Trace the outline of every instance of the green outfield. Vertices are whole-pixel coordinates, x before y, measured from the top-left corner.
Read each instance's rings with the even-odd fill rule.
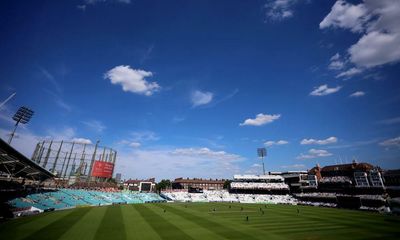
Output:
[[[112,240],[125,239],[169,239],[173,240],[182,239],[248,239],[252,240],[259,239],[400,239],[400,218],[396,217],[357,211],[301,206],[246,204],[212,203],[168,203],[163,204],[147,204],[119,205],[104,207],[90,207],[46,213],[35,216],[13,220],[0,224],[0,238],[4,240],[13,239],[33,239],[37,240],[52,239],[108,239]]]

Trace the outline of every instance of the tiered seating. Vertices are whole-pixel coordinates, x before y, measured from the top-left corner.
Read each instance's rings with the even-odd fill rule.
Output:
[[[164,195],[165,195],[171,199],[175,200],[173,201],[186,202],[191,202],[191,197],[189,193],[185,192],[165,192]]]
[[[204,190],[204,193],[173,192],[164,192],[163,194],[175,201],[184,202],[230,202],[253,203],[262,203],[285,204],[296,204],[297,200],[289,195],[283,195],[261,194],[238,194],[230,193],[225,190],[220,190],[210,191]]]
[[[139,193],[135,193],[128,191],[124,191],[126,192],[116,193],[114,194],[120,194],[121,199],[127,203],[129,204],[136,203],[140,203],[144,202],[140,199],[140,195]]]
[[[233,189],[254,189],[258,190],[260,189],[265,190],[269,190],[269,189],[273,190],[278,189],[289,189],[289,187],[287,184],[283,183],[276,183],[256,182],[233,182],[230,185],[232,190]]]
[[[84,205],[86,205],[91,204],[87,201],[86,201],[84,197],[76,194],[75,195],[74,191],[70,191],[70,189],[62,189],[58,191],[53,193],[54,194],[59,194],[61,199],[65,202],[71,206]]]
[[[31,195],[27,196],[27,199],[31,199],[34,202],[43,206],[47,208],[53,208],[58,209],[67,208],[68,206],[68,205],[58,200],[47,193],[42,193],[44,194],[38,193],[36,194],[29,194]],[[40,208],[40,206],[37,207]]]
[[[320,183],[349,183],[351,184],[352,182],[350,178],[345,176],[335,176],[331,177],[322,177],[324,178],[320,179]]]
[[[33,206],[34,207],[41,209],[45,209],[46,207],[33,201],[33,200],[25,198],[16,198],[18,199],[14,199],[8,202],[16,208],[25,208]]]
[[[166,201],[156,193],[144,193],[122,192],[107,192],[77,189],[61,189],[57,191],[41,193],[30,194],[24,198],[17,198],[9,201],[9,204],[16,208],[24,208],[32,206],[44,210],[53,208],[56,209],[62,209],[75,207],[81,205],[93,205],[91,206],[130,203],[136,203],[155,202]]]

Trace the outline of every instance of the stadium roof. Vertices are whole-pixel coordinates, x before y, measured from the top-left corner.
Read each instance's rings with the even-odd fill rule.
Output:
[[[278,175],[234,175],[234,179],[237,180],[282,180],[283,178],[282,176]]]
[[[150,182],[155,183],[155,178],[151,178],[147,179],[130,179],[125,181],[124,183],[127,184],[135,183],[146,182]]]
[[[31,160],[15,149],[7,143],[2,139],[0,139],[0,172],[5,172],[3,173],[9,174],[13,177],[29,178],[34,180],[38,180],[42,181],[51,178],[55,177],[54,175]]]
[[[186,178],[176,178],[174,181],[174,183],[179,183],[196,184],[223,184],[225,181],[225,179],[206,179],[196,178],[192,179]]]
[[[374,166],[368,163],[358,163],[354,162],[352,163],[346,164],[342,164],[326,166],[321,169],[321,172],[341,171],[352,171],[357,170],[364,171],[368,171],[374,168]]]

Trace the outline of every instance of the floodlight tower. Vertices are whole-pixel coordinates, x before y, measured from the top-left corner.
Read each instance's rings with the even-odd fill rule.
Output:
[[[264,176],[265,174],[265,170],[264,161],[264,157],[268,156],[267,155],[267,153],[266,148],[259,148],[257,149],[258,157],[262,159],[263,173]]]
[[[16,113],[14,115],[12,119],[17,122],[16,123],[15,126],[11,134],[9,139],[8,144],[11,144],[11,142],[14,136],[19,123],[25,124],[29,122],[31,118],[34,113],[35,112],[28,108],[23,106],[24,107],[20,107]]]

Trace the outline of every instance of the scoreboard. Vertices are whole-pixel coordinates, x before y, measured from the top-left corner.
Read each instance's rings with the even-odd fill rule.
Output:
[[[91,175],[95,177],[110,178],[111,178],[113,173],[114,165],[113,163],[100,161],[95,161],[94,164],[93,168],[92,173]]]

